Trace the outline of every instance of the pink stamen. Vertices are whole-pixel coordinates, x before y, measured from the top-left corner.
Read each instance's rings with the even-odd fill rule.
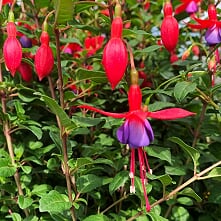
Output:
[[[140,177],[141,181],[144,194],[144,196],[146,204],[146,211],[149,212],[151,208],[149,202],[148,197],[146,191],[145,183],[146,177],[146,171],[144,163],[143,149],[142,148],[138,148],[138,154],[140,166]]]
[[[150,168],[147,156],[146,151],[145,152],[144,147],[143,149],[142,147],[145,160],[145,163],[148,169],[148,173],[152,174],[152,169]]]

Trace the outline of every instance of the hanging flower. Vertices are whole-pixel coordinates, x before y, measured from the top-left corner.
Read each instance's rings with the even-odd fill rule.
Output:
[[[97,112],[101,114],[115,118],[123,118],[126,120],[123,124],[117,131],[117,137],[120,142],[128,145],[131,149],[131,158],[130,173],[131,183],[130,192],[133,193],[135,192],[134,180],[135,172],[135,150],[137,150],[139,159],[140,167],[140,176],[143,188],[146,205],[146,210],[150,212],[150,206],[146,191],[145,185],[147,180],[146,175],[146,170],[151,174],[151,170],[149,166],[144,146],[148,146],[152,142],[154,138],[154,134],[150,124],[147,119],[148,117],[157,119],[166,120],[171,120],[179,118],[187,117],[195,114],[180,108],[171,108],[154,112],[150,112],[141,107],[142,99],[142,94],[140,88],[137,84],[131,84],[128,94],[129,112],[120,114],[118,113],[112,113],[104,111],[88,105],[80,105],[79,108],[83,108]]]
[[[207,29],[206,33],[205,34],[205,39],[208,44],[211,45],[217,44],[221,42],[221,23],[217,18],[217,13],[216,8],[214,4],[210,4],[208,8],[208,19],[204,20],[198,18],[193,15],[192,18],[199,24],[194,24],[188,23],[188,26],[194,29]]]
[[[6,66],[9,70],[10,71],[12,76],[14,77],[16,70],[19,66],[21,62],[22,56],[22,48],[20,42],[17,40],[16,35],[16,27],[14,23],[14,22],[11,21],[7,23],[7,38],[4,43],[3,48],[3,53],[5,61]]]
[[[128,56],[126,47],[122,39],[123,24],[122,20],[120,16],[116,16],[113,20],[111,28],[111,38],[106,45],[103,52],[102,64],[103,64],[107,77],[111,85],[112,89],[114,89],[119,82],[120,82],[124,75],[127,66],[128,60]]]
[[[40,38],[41,45],[37,51],[35,57],[35,63],[34,61],[35,69],[36,70],[39,80],[41,81],[42,79],[50,74],[53,68],[54,64],[54,59],[52,50],[49,45],[49,36],[47,32],[45,31],[43,31]]]
[[[173,12],[172,4],[170,2],[166,2],[163,9],[164,11],[164,18],[161,25],[161,37],[163,44],[165,47],[170,53],[174,51],[178,42],[179,34],[179,28],[177,20],[174,18],[172,14]]]
[[[175,14],[178,14],[184,11],[185,11],[190,14],[194,13],[198,11],[198,3],[202,0],[179,0],[183,3],[179,5],[175,8]]]
[[[13,2],[13,0],[3,0],[2,3],[2,5],[8,4],[8,3],[12,4]]]

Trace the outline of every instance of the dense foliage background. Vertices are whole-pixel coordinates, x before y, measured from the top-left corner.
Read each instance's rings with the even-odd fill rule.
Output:
[[[169,121],[149,119],[155,135],[154,143],[145,148],[153,174],[147,174],[148,180],[146,187],[152,208],[150,212],[146,212],[137,161],[137,175],[135,180],[136,194],[130,194],[129,165],[130,150],[116,139],[116,130],[124,121],[120,119],[115,119],[78,108],[78,105],[86,103],[106,111],[121,113],[128,111],[127,91],[130,84],[129,76],[130,70],[129,64],[124,78],[116,88],[112,91],[101,63],[103,49],[109,38],[112,13],[115,3],[110,1],[35,0],[21,0],[14,4],[14,11],[18,40],[24,35],[32,41],[31,47],[23,47],[23,60],[32,70],[32,79],[28,82],[23,80],[18,70],[14,78],[6,68],[1,52],[1,80],[0,84],[1,94],[0,171],[0,220],[26,221],[49,220],[62,221],[67,220],[102,221],[111,220],[122,221],[126,220],[153,221],[175,220],[180,221],[210,221],[221,220],[221,185],[220,181],[221,167],[216,167],[221,164],[221,146],[220,71],[220,62],[216,62],[216,72],[208,66],[220,44],[212,47],[207,45],[204,39],[205,30],[192,30],[185,25],[190,19],[187,13],[183,12],[175,16],[180,26],[179,42],[175,53],[180,59],[171,64],[169,52],[160,44],[160,28],[163,17],[163,1],[139,1],[133,0],[121,1],[124,25],[123,38],[132,48],[136,67],[139,73],[143,96],[143,103],[147,104],[149,112],[171,107],[180,107],[196,113],[196,116]],[[34,56],[40,44],[39,39],[45,17],[49,14],[47,20],[51,46],[55,60],[54,68],[49,76],[39,81],[34,68]],[[6,27],[10,4],[4,4],[0,15],[1,27],[1,49],[6,38]],[[217,10],[219,15],[219,1],[201,1],[200,9],[197,13],[198,17],[207,18],[208,3],[217,4]],[[184,52],[193,45],[197,46],[197,52],[191,51],[185,61],[181,59]],[[173,7],[179,5],[181,1],[173,0]]]

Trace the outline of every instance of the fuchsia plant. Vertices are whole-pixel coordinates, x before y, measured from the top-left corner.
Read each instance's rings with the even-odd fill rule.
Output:
[[[175,8],[175,14],[181,13],[181,12],[185,11],[190,14],[195,13],[198,11],[198,3],[202,0],[180,0],[182,3]]]

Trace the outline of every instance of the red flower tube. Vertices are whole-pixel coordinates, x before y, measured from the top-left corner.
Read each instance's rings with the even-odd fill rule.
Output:
[[[53,68],[54,63],[54,59],[52,50],[49,46],[49,36],[47,32],[45,31],[43,31],[40,38],[41,45],[37,51],[35,57],[35,63],[34,61],[35,69],[36,70],[39,80],[41,81],[42,79],[50,74]]]
[[[161,37],[163,44],[165,47],[169,52],[173,52],[178,42],[179,34],[179,28],[177,20],[172,16],[173,11],[172,6],[170,2],[166,2],[164,6],[164,18],[161,25]]]
[[[7,32],[8,36],[4,43],[3,48],[3,53],[5,61],[6,66],[9,70],[10,71],[12,76],[14,77],[16,70],[19,66],[21,62],[22,56],[22,48],[20,42],[17,40],[16,35],[16,27],[14,23],[15,22],[8,22],[7,27]]]

